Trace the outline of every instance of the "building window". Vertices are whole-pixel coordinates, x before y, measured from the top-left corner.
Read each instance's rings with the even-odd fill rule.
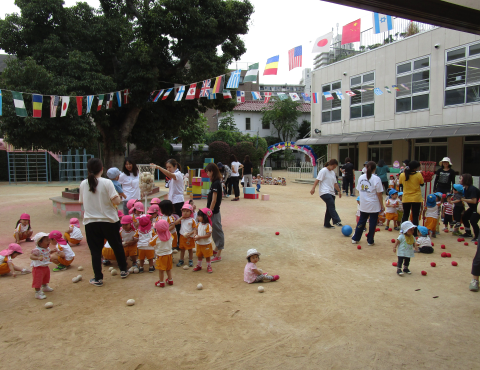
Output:
[[[399,90],[396,91],[396,112],[398,113],[430,108],[429,107],[430,68],[430,57],[426,56],[409,61],[397,64],[396,79],[396,84]]]
[[[341,100],[338,99],[335,91],[341,90],[341,81],[340,81],[329,84],[323,85],[322,88],[322,123],[326,123],[330,122],[339,121],[341,120]],[[331,92],[334,99],[327,101],[323,93],[326,92]]]
[[[480,176],[480,139],[477,135],[476,137],[464,137],[464,154],[463,173],[469,173],[473,176]]]
[[[244,84],[244,76],[240,76],[239,80],[239,84]]]
[[[392,165],[392,150],[393,146],[392,141],[379,141],[375,142],[368,142],[368,160],[373,161],[377,163],[382,158],[387,165]]]
[[[478,43],[447,51],[446,52],[446,61],[447,59],[445,78],[445,106],[469,103],[476,103],[480,102],[480,44]]]
[[[362,75],[352,77],[350,80],[350,89],[357,95],[350,97],[350,119],[373,116],[374,114],[374,96],[375,72],[369,72]]]
[[[415,158],[420,158],[424,161],[433,161],[437,163],[443,158],[448,156],[447,152],[447,138],[445,137],[443,138],[438,138],[416,139],[415,142]]]
[[[264,123],[262,121],[262,129],[268,129],[266,130],[270,129],[270,122]]]
[[[246,118],[246,131],[250,131],[251,129],[251,120],[250,118]]]

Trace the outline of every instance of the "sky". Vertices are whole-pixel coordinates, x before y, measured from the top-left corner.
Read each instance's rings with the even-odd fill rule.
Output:
[[[260,84],[298,84],[301,78],[303,68],[312,68],[315,54],[311,52],[315,39],[333,30],[335,35],[337,31],[337,22],[340,34],[342,26],[361,18],[361,31],[366,30],[372,26],[372,13],[370,12],[317,0],[250,0],[256,9],[251,18],[248,34],[241,36],[244,41],[247,50],[239,62],[229,67],[246,69],[249,64],[260,62]],[[302,62],[302,68],[298,68],[288,71],[288,50],[302,44],[303,53]],[[279,67],[277,76],[262,76],[267,59],[279,54]],[[0,15],[2,19],[8,14],[19,12],[19,8],[14,5],[14,0],[1,0]],[[92,7],[99,7],[99,0],[86,0]],[[65,6],[73,6],[77,0],[65,0]]]

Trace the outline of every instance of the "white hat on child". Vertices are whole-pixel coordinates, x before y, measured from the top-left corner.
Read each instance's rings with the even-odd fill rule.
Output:
[[[246,256],[247,260],[250,256],[254,255],[258,255],[259,256],[262,254],[260,253],[255,249],[249,249],[247,252],[247,258]]]
[[[42,238],[46,236],[48,237],[49,235],[48,233],[40,232],[38,233],[34,236],[34,241],[37,246],[38,244],[38,243]]]
[[[406,221],[401,224],[401,232],[404,234],[409,230],[412,228],[416,228],[417,226],[413,224],[413,223],[409,221]]]

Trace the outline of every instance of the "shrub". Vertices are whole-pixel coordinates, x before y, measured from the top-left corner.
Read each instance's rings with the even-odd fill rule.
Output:
[[[225,164],[229,164],[230,162],[229,158],[230,156],[230,146],[226,143],[222,141],[215,141],[209,144],[209,154],[211,158],[214,158],[215,163],[221,162]]]

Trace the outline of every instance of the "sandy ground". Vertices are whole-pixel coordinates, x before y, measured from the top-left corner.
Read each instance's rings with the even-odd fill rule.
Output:
[[[174,285],[163,289],[153,286],[158,274],[132,275],[125,280],[105,274],[105,285],[100,288],[87,284],[92,276],[88,248],[85,242],[73,249],[77,256],[70,270],[52,274],[51,285],[55,290],[43,301],[34,299],[30,275],[0,278],[1,291],[0,310],[0,368],[41,369],[67,366],[72,369],[416,369],[478,369],[480,360],[479,342],[480,294],[469,291],[471,261],[475,253],[475,245],[465,246],[449,234],[443,234],[435,240],[435,254],[415,256],[411,264],[412,276],[399,277],[391,263],[396,260],[390,240],[398,234],[382,230],[376,237],[376,245],[371,247],[362,239],[360,251],[338,230],[326,230],[322,227],[325,208],[319,197],[308,194],[311,186],[289,182],[287,186],[262,186],[262,192],[272,194],[269,202],[257,200],[224,201],[221,208],[226,240],[223,262],[213,264],[214,274],[173,268]],[[68,222],[59,215],[54,215],[49,197],[58,195],[64,186],[12,186],[1,184],[0,245],[5,248],[12,240],[11,235],[19,215],[26,211],[31,214],[34,231],[66,230]],[[259,265],[264,271],[281,276],[279,282],[265,283],[265,294],[257,293],[258,285],[243,283],[246,250],[255,247],[262,253]],[[337,199],[337,210],[345,224],[354,225],[356,205],[355,198]],[[18,266],[27,267],[33,243],[22,243],[25,254],[14,261]],[[71,282],[80,264],[84,266],[84,280],[76,285]],[[451,259],[440,258],[440,244],[446,244]],[[46,301],[54,302],[55,308],[48,310],[43,308]],[[136,299],[136,306],[126,307],[126,299]],[[198,283],[203,283],[204,290],[195,290]],[[420,270],[427,270],[428,276],[421,276]],[[458,267],[451,266],[452,259],[458,262]],[[436,261],[437,267],[430,267],[430,261]],[[207,201],[198,201],[198,206],[204,206]]]

